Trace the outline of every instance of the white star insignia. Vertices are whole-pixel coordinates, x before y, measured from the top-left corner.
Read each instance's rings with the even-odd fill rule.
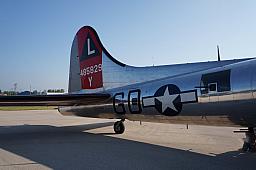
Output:
[[[177,112],[179,111],[175,108],[175,107],[173,103],[173,102],[179,95],[180,94],[176,94],[170,95],[169,92],[168,87],[166,87],[165,91],[163,95],[163,96],[156,97],[156,99],[160,101],[162,104],[162,113],[168,108],[169,108]]]

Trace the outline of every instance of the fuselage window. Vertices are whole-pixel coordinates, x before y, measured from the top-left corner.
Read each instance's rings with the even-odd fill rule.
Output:
[[[209,93],[211,93],[217,92],[217,83],[211,83],[208,85]]]
[[[230,91],[231,87],[230,86],[230,70],[224,70],[226,71],[212,72],[214,73],[203,74],[201,78],[201,82],[200,86],[201,88],[201,92],[202,94],[206,94],[215,92],[219,92]]]

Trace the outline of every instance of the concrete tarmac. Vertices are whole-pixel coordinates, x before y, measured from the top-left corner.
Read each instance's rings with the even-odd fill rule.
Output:
[[[48,110],[44,111],[0,111],[0,169],[8,170],[17,169],[66,169],[70,170],[75,169],[112,169],[162,169],[229,169],[255,169],[256,153],[243,153],[239,151],[243,143],[244,134],[234,134],[232,130],[238,130],[238,128],[229,127],[191,126],[187,129],[185,125],[176,125],[155,123],[137,122],[125,121],[126,130],[124,134],[118,135],[113,133],[113,124],[115,120],[85,118],[77,117],[66,117],[61,115],[55,110]]]

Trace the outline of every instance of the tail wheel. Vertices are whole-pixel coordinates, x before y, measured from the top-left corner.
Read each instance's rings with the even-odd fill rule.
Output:
[[[116,134],[121,134],[125,131],[125,127],[122,121],[118,121],[116,122],[115,122],[114,126],[114,130]]]

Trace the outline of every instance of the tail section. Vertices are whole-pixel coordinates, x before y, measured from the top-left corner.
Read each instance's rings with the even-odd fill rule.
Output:
[[[84,92],[92,92],[101,91],[104,89],[103,76],[103,56],[107,57],[110,59],[120,67],[124,67],[125,65],[119,62],[112,57],[105,49],[100,41],[98,36],[96,32],[92,27],[88,26],[83,26],[77,33],[73,41],[71,52],[70,62],[69,85],[69,92],[75,92],[83,90],[87,90]]]

